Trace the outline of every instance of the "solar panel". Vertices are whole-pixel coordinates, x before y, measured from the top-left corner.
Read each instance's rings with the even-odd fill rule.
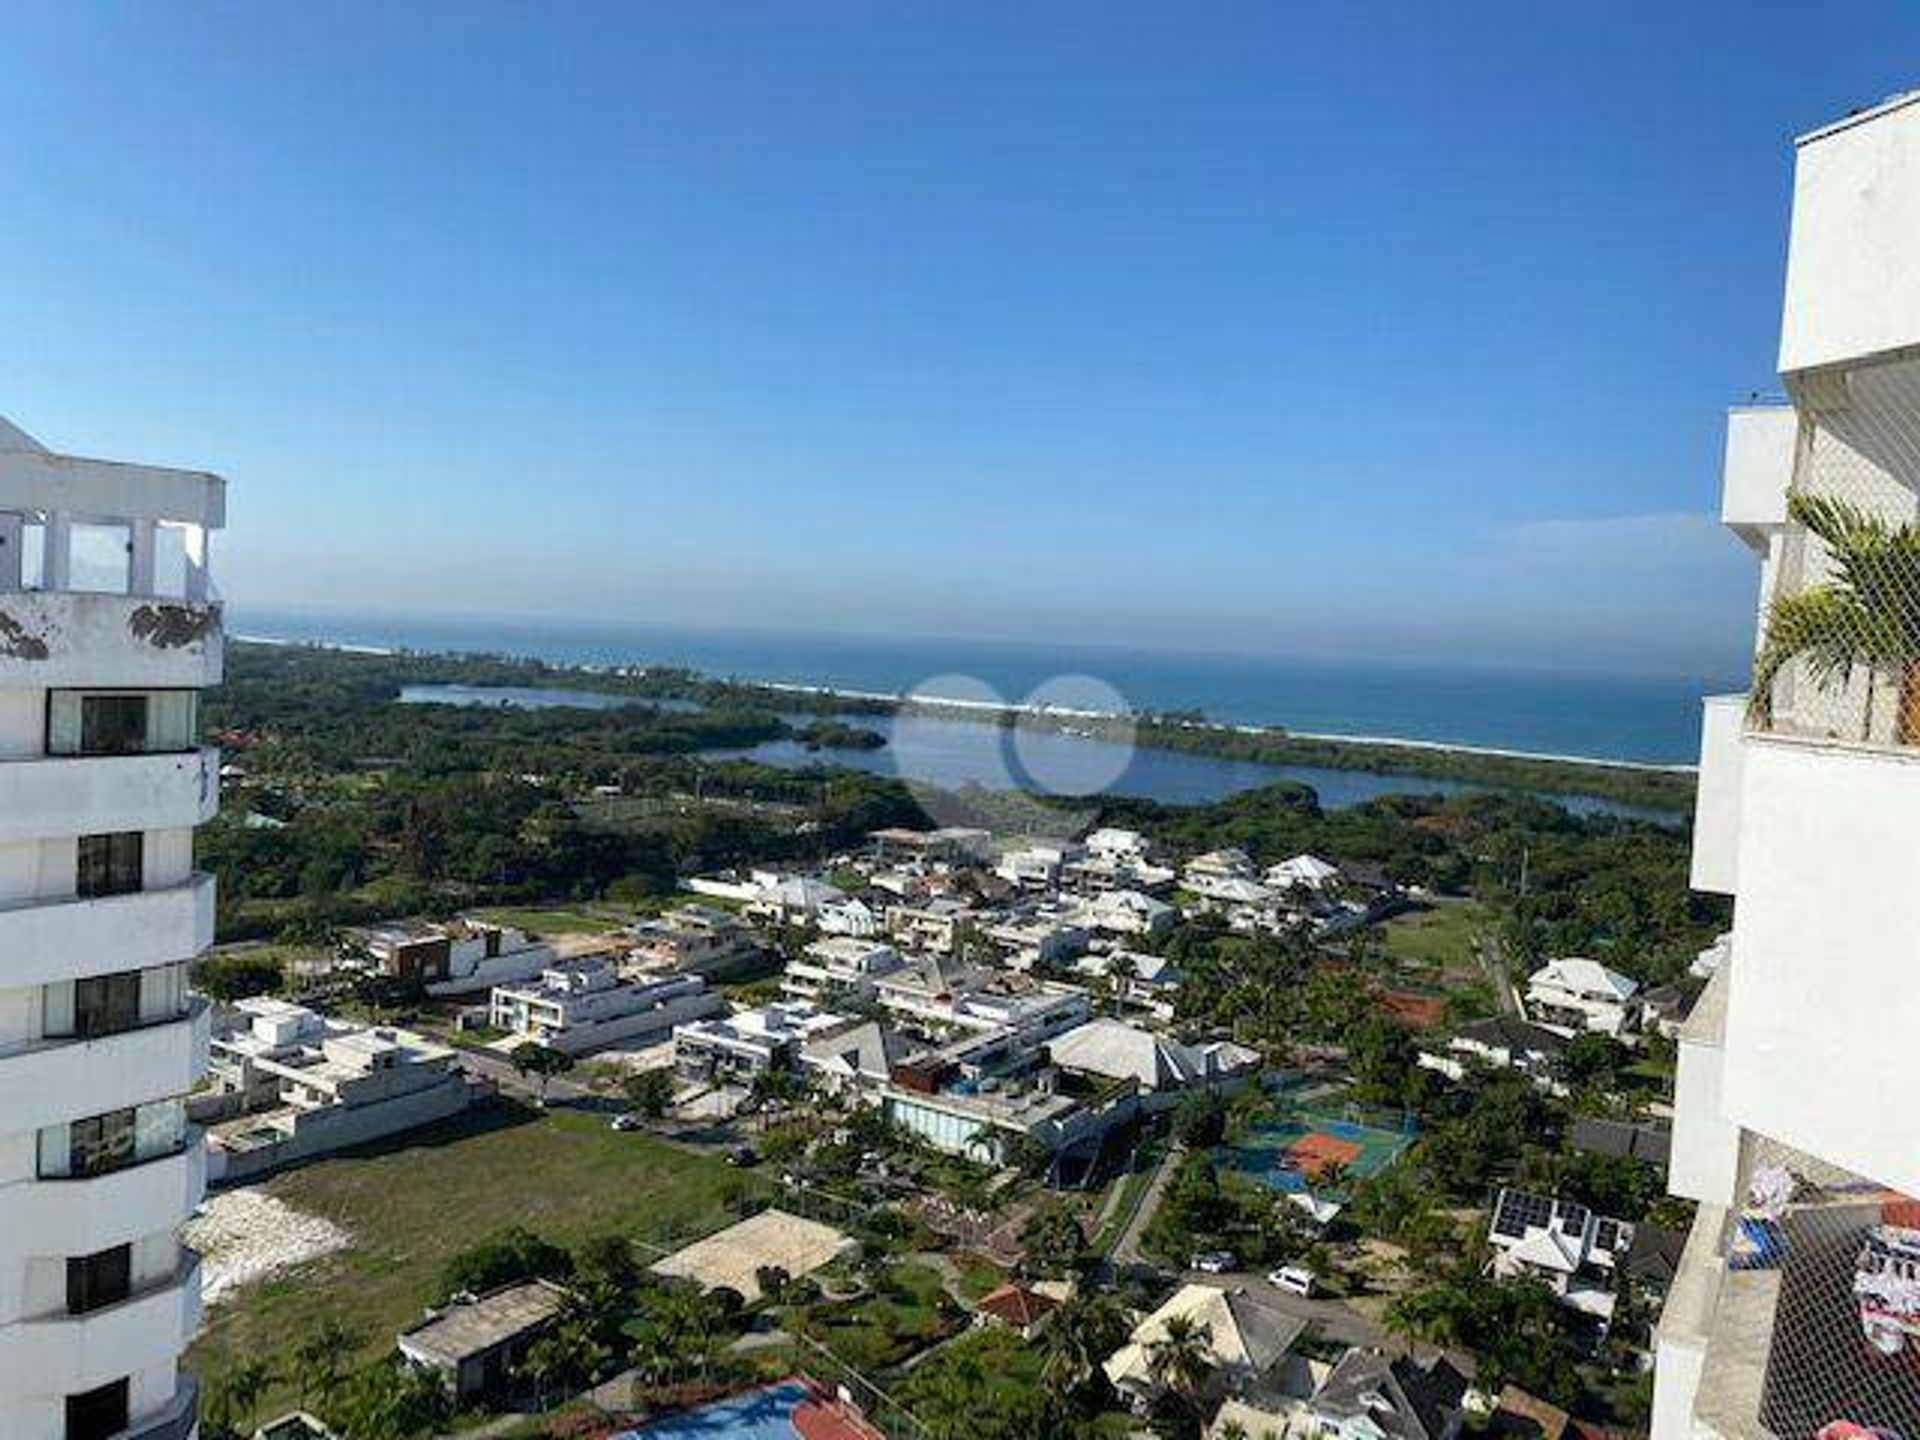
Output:
[[[1522,1238],[1531,1230],[1547,1226],[1553,1214],[1553,1203],[1544,1197],[1523,1192],[1503,1191],[1498,1201],[1492,1227],[1493,1233],[1515,1239]]]
[[[1601,1250],[1612,1252],[1619,1248],[1621,1227],[1621,1223],[1612,1219],[1602,1218],[1597,1223],[1595,1229],[1595,1247]]]
[[[1560,1224],[1563,1232],[1576,1235],[1584,1233],[1589,1217],[1589,1210],[1576,1202],[1563,1202],[1560,1211]]]

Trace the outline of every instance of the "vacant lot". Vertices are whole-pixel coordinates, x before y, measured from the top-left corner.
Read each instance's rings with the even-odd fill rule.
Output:
[[[1381,929],[1389,955],[1412,972],[1421,972],[1456,983],[1470,982],[1480,978],[1472,940],[1476,934],[1491,927],[1493,917],[1485,907],[1473,901],[1446,901],[1427,908],[1411,911],[1388,920]]]
[[[726,1201],[731,1188],[747,1182],[717,1159],[690,1153],[643,1135],[614,1133],[602,1118],[501,1103],[388,1143],[330,1159],[269,1179],[259,1187],[284,1205],[337,1226],[354,1238],[351,1246],[238,1290],[212,1310],[191,1359],[202,1375],[216,1375],[241,1358],[258,1357],[279,1368],[295,1346],[331,1315],[362,1338],[362,1360],[389,1350],[398,1331],[419,1317],[446,1259],[505,1226],[518,1224],[565,1245],[611,1230],[628,1235],[649,1254],[703,1235],[732,1218]],[[268,1400],[285,1399],[291,1391],[283,1374]]]

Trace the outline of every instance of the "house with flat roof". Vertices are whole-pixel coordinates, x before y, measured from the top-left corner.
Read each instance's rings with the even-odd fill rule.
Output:
[[[528,984],[495,986],[490,1000],[490,1024],[508,1034],[495,1045],[505,1051],[530,1042],[571,1055],[583,1055],[617,1046],[637,1047],[667,1041],[677,1025],[723,1013],[727,1006],[720,992],[709,990],[704,976],[680,973],[663,977],[623,974],[608,956],[591,956],[570,964],[556,965]]]
[[[825,1002],[842,996],[864,1001],[873,997],[878,980],[901,969],[905,962],[894,946],[877,940],[843,936],[828,936],[808,944],[800,955],[789,960],[782,977],[782,991],[787,996],[804,1001]]]
[[[628,931],[632,941],[630,960],[650,969],[714,976],[756,958],[761,948],[756,932],[733,912],[715,905],[687,904],[635,922]]]
[[[809,1041],[848,1026],[850,1018],[801,1001],[785,1001],[677,1025],[673,1031],[675,1067],[686,1078],[704,1081],[750,1076],[764,1071],[793,1068],[804,1045]]]
[[[284,1000],[256,996],[220,1010],[209,1039],[210,1088],[189,1104],[194,1117],[208,1124],[209,1180],[236,1182],[338,1150],[439,1121],[466,1108],[477,1089],[457,1066],[455,1052],[413,1031],[346,1022]]]
[[[398,1352],[410,1363],[439,1374],[456,1401],[464,1405],[485,1398],[505,1397],[513,1387],[515,1372],[534,1342],[557,1323],[571,1296],[564,1287],[542,1278],[508,1285],[475,1297],[457,1298],[401,1333],[397,1341]]]
[[[557,954],[551,945],[515,928],[464,918],[444,924],[427,923],[384,925],[355,932],[351,942],[366,954],[377,971],[403,983],[419,986],[435,997],[480,993],[496,985],[532,978],[553,962]]]

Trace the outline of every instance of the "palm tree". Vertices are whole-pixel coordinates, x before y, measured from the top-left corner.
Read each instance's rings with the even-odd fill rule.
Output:
[[[1067,1390],[1076,1390],[1090,1381],[1102,1360],[1118,1348],[1127,1334],[1127,1322],[1115,1299],[1106,1291],[1084,1291],[1073,1296],[1058,1312],[1044,1333],[1047,1372],[1063,1374]]]
[[[1834,572],[1830,579],[1772,601],[1765,640],[1755,663],[1748,715],[1762,728],[1772,724],[1774,681],[1789,664],[1804,660],[1813,679],[1823,688],[1846,683],[1858,667],[1900,679],[1895,738],[1900,745],[1920,745],[1920,528],[1909,522],[1895,526],[1844,500],[1799,494],[1789,497],[1787,517],[1825,543]],[[1870,738],[1873,721],[1870,685],[1861,738]]]
[[[1165,1322],[1161,1335],[1147,1344],[1147,1358],[1150,1372],[1157,1381],[1190,1405],[1195,1405],[1200,1390],[1213,1372],[1210,1328],[1187,1315],[1174,1315]]]
[[[332,1316],[325,1319],[317,1330],[296,1346],[293,1356],[295,1375],[302,1407],[315,1398],[323,1409],[330,1406],[340,1385],[344,1363],[358,1346],[360,1338]]]
[[[263,1360],[251,1359],[239,1363],[221,1377],[215,1407],[222,1417],[222,1423],[230,1425],[236,1412],[244,1417],[244,1429],[250,1432],[255,1428],[254,1423],[259,1403],[277,1376]]]

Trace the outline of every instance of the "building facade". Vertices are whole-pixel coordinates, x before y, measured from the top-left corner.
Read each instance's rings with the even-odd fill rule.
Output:
[[[1920,1427],[1920,1205],[1920,1129],[1900,1097],[1897,1060],[1920,1033],[1914,942],[1920,929],[1920,530],[1920,93],[1848,117],[1798,141],[1780,360],[1786,403],[1734,410],[1725,447],[1723,520],[1760,563],[1754,689],[1706,702],[1692,876],[1695,889],[1734,897],[1734,929],[1712,958],[1708,989],[1682,1027],[1670,1188],[1699,1207],[1657,1331],[1654,1438],[1916,1432]]]
[[[193,869],[193,830],[217,809],[218,757],[198,743],[198,692],[222,678],[222,626],[208,577],[208,536],[224,523],[224,482],[210,475],[56,455],[0,420],[0,1433],[12,1440],[178,1440],[195,1432],[196,1388],[177,1363],[200,1322],[200,1266],[177,1232],[203,1195],[206,1162],[199,1132],[186,1122],[185,1099],[207,1068],[208,1011],[186,988],[187,965],[213,941],[213,880]]]

